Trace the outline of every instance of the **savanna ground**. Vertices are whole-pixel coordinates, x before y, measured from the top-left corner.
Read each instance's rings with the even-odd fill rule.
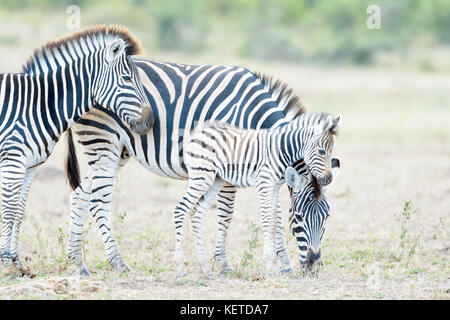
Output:
[[[272,74],[289,83],[302,98],[308,109],[343,114],[343,126],[336,143],[335,155],[341,159],[341,175],[326,191],[332,209],[322,244],[324,267],[317,278],[304,277],[300,272],[296,242],[287,229],[287,214],[289,200],[286,187],[280,194],[290,255],[297,271],[295,276],[264,277],[262,258],[262,235],[257,197],[254,189],[243,189],[238,192],[236,210],[229,234],[228,253],[236,274],[225,278],[204,279],[195,258],[192,232],[187,232],[187,279],[177,279],[173,260],[174,238],[172,211],[186,187],[186,182],[170,180],[151,174],[133,160],[119,173],[113,204],[113,220],[114,232],[124,257],[133,270],[127,274],[119,274],[107,264],[102,243],[92,217],[87,218],[84,251],[87,265],[92,274],[89,279],[71,276],[73,270],[66,257],[69,225],[70,191],[64,180],[62,165],[65,148],[63,138],[48,161],[39,168],[31,190],[21,234],[20,249],[23,261],[38,275],[34,278],[0,275],[0,298],[9,299],[390,299],[450,299],[449,253],[450,243],[450,125],[450,78],[447,74],[354,68],[338,69],[279,64],[260,64],[250,61],[238,61],[243,65]],[[205,220],[208,249],[211,254],[215,238],[215,212],[210,209]],[[84,173],[86,165],[79,151]]]

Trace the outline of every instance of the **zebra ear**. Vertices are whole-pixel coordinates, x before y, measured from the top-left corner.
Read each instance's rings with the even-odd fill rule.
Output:
[[[329,115],[324,122],[323,126],[323,130],[326,131],[330,130],[333,126],[334,122],[333,121],[333,117],[330,115]]]
[[[285,180],[287,185],[297,192],[304,188],[306,184],[308,181],[305,177],[301,176],[293,167],[288,167],[285,172]]]
[[[340,172],[340,160],[338,158],[334,158],[331,160],[332,174],[333,178],[332,179],[333,181],[339,176]]]
[[[122,39],[118,39],[111,43],[111,44],[109,48],[108,47],[107,58],[108,62],[112,62],[116,59],[122,55],[125,49],[125,43]]]
[[[331,125],[330,132],[331,130],[333,134],[337,133],[342,123],[342,115],[340,114],[339,116],[335,118],[332,122],[332,127]]]

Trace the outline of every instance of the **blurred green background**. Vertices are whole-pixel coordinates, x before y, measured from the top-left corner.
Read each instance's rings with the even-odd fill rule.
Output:
[[[186,57],[193,56],[204,56],[228,58],[242,58],[288,62],[292,63],[376,65],[389,67],[398,66],[422,70],[450,71],[450,0],[419,1],[415,0],[388,1],[384,0],[210,0],[117,0],[101,1],[83,0],[79,1],[43,0],[0,0],[0,46],[19,44],[31,50],[45,39],[70,34],[65,24],[69,15],[66,10],[69,5],[75,4],[81,8],[81,27],[99,23],[109,24],[114,23],[125,25],[139,36],[145,47],[147,58],[167,51]],[[371,3],[381,8],[381,30],[370,30],[365,26],[368,15],[365,10]]]

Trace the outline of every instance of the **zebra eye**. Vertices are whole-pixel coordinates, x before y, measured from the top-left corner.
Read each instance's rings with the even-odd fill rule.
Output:
[[[130,76],[122,76],[122,79],[127,82],[131,82],[132,81]]]
[[[318,152],[320,155],[325,155],[326,154],[325,150],[321,149],[319,149]]]
[[[304,215],[303,211],[299,211],[295,210],[295,214],[297,219],[299,220],[297,221],[303,221]]]

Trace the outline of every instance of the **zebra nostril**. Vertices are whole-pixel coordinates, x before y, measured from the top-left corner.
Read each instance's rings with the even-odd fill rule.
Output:
[[[314,263],[316,261],[320,259],[321,254],[320,249],[317,252],[311,248],[308,248],[307,252],[307,256],[306,258],[309,263]]]
[[[320,186],[325,186],[331,183],[333,177],[331,172],[328,173],[323,177],[319,179],[317,179],[319,183]]]
[[[154,120],[154,115],[152,109],[149,107],[145,107],[143,110],[143,117],[144,119],[143,124],[145,127],[145,129],[149,130],[153,124]]]

